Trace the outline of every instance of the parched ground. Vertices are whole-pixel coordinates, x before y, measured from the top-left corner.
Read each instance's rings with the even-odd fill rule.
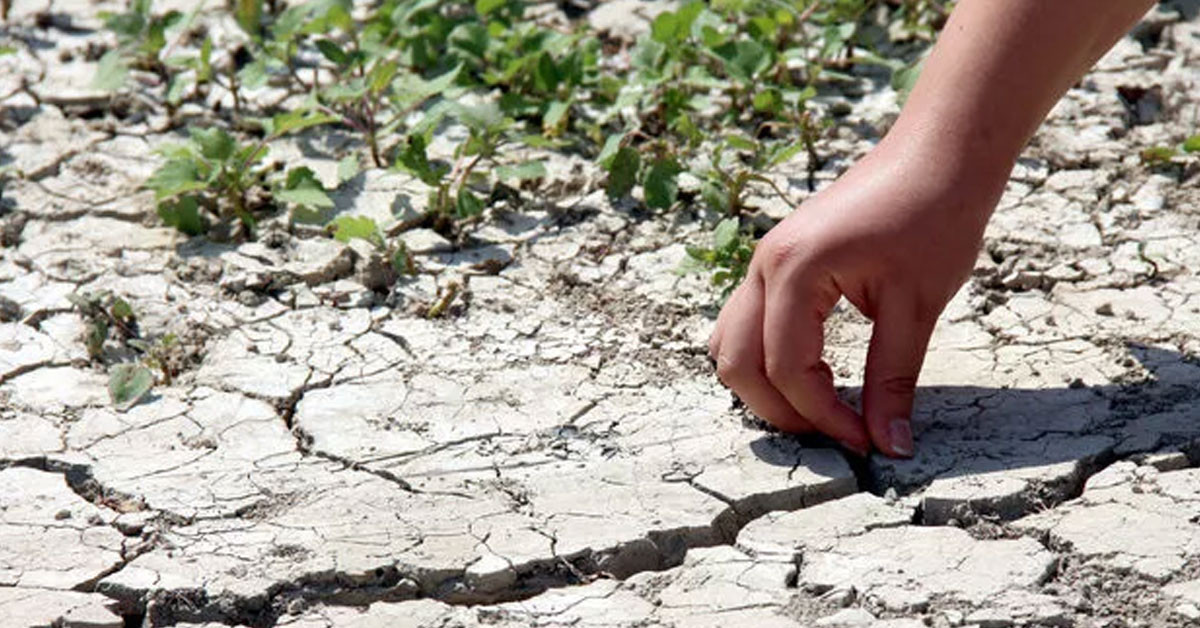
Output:
[[[88,46],[105,38],[94,13],[17,0],[8,29],[26,45],[0,60],[0,163],[24,173],[5,187],[0,215],[0,623],[5,626],[289,626],[642,626],[1181,626],[1200,621],[1200,286],[1200,194],[1195,160],[1151,171],[1138,152],[1197,132],[1200,85],[1200,23],[1194,3],[1156,10],[1059,103],[1016,167],[973,276],[944,315],[927,359],[915,422],[918,456],[910,461],[850,460],[826,443],[771,434],[742,412],[713,376],[704,353],[716,295],[700,277],[675,275],[685,245],[708,237],[694,214],[653,214],[607,201],[594,165],[554,155],[544,187],[490,213],[462,247],[424,229],[404,234],[422,272],[389,288],[379,284],[376,252],[267,222],[258,241],[238,245],[189,240],[159,225],[143,182],[159,163],[151,148],[179,136],[154,112],[112,113],[108,96],[91,91]],[[180,336],[182,375],[127,412],[112,409],[104,366],[89,360],[68,294],[103,290],[128,299],[144,332]],[[877,85],[863,96],[821,95],[818,102],[853,106],[821,150],[835,156],[816,177],[825,184],[871,146],[896,113],[895,93]],[[372,216],[386,228],[421,209],[428,190],[405,174],[370,169],[337,191],[339,212]],[[830,354],[847,399],[855,399],[870,326],[851,310],[840,310],[829,324]],[[273,146],[272,157],[309,165],[331,182],[346,144],[336,136],[316,134]],[[595,23],[637,29],[638,2],[621,0],[592,11]],[[803,156],[772,175],[797,199],[806,195]],[[442,319],[420,315],[455,285],[461,292]]]

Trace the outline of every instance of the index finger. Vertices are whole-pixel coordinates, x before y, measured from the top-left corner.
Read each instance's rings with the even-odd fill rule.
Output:
[[[837,397],[830,368],[822,359],[824,340],[824,321],[842,294],[830,277],[802,274],[768,280],[763,334],[764,346],[764,365],[768,379],[790,404],[817,429],[856,451],[864,454],[869,451],[871,442],[863,419]]]

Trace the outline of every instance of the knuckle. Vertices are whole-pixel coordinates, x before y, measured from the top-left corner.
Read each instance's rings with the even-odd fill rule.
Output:
[[[789,360],[779,357],[768,357],[764,362],[764,369],[766,377],[773,385],[778,386],[791,380],[795,372],[794,367]]]
[[[744,361],[738,357],[727,352],[721,352],[716,357],[716,371],[719,379],[728,386],[732,386],[743,378],[743,375],[747,366]]]
[[[795,240],[772,237],[769,233],[760,243],[757,250],[763,272],[769,275],[778,273],[794,265],[802,249],[801,244]]]

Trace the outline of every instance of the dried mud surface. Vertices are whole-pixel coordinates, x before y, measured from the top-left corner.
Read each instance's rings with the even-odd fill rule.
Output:
[[[16,3],[9,23],[27,45],[0,60],[0,162],[25,174],[5,187],[0,221],[0,624],[16,626],[289,626],[641,626],[1070,626],[1093,627],[1192,625],[1200,618],[1200,351],[1200,192],[1195,164],[1152,173],[1138,161],[1139,150],[1195,132],[1200,78],[1200,21],[1193,6],[1160,7],[1059,103],[1016,167],[970,281],[944,314],[926,361],[915,419],[917,458],[850,461],[826,443],[771,434],[743,415],[710,371],[704,351],[715,296],[701,278],[673,273],[686,245],[707,237],[691,215],[650,215],[608,202],[592,164],[552,154],[549,181],[523,203],[496,209],[461,247],[425,231],[405,234],[423,273],[380,291],[368,249],[280,228],[243,245],[190,241],[158,224],[144,180],[157,164],[151,148],[173,137],[168,121],[133,105],[119,118],[87,86],[95,63],[77,52],[105,38],[95,14],[113,3]],[[145,331],[178,333],[185,347],[183,374],[125,413],[111,409],[103,368],[89,361],[67,294],[104,289],[131,302]],[[428,190],[406,175],[373,169],[338,192],[338,212],[372,216],[386,228],[418,210]],[[873,84],[851,113],[865,123],[822,140],[832,158],[817,179],[825,184],[870,147],[897,107],[890,88]],[[847,400],[856,398],[870,325],[850,309],[839,309],[829,325],[830,355]],[[272,147],[273,154],[331,177],[341,155],[315,138]],[[593,11],[595,23],[637,30],[638,1],[617,0]],[[430,320],[417,314],[455,283],[465,290],[447,317]],[[797,199],[807,195],[795,161],[774,174]]]

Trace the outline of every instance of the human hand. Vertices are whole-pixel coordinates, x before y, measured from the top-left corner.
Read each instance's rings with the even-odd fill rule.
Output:
[[[946,164],[910,147],[895,149],[883,143],[835,183],[812,198],[768,233],[758,244],[746,278],[722,309],[709,343],[719,376],[755,413],[786,432],[823,432],[863,456],[873,447],[890,456],[909,457],[913,452],[910,418],[917,379],[937,317],[972,271],[986,223],[1009,171],[951,174]],[[822,360],[823,323],[842,295],[874,322],[868,354],[862,399],[862,417],[835,396],[831,367]]]

